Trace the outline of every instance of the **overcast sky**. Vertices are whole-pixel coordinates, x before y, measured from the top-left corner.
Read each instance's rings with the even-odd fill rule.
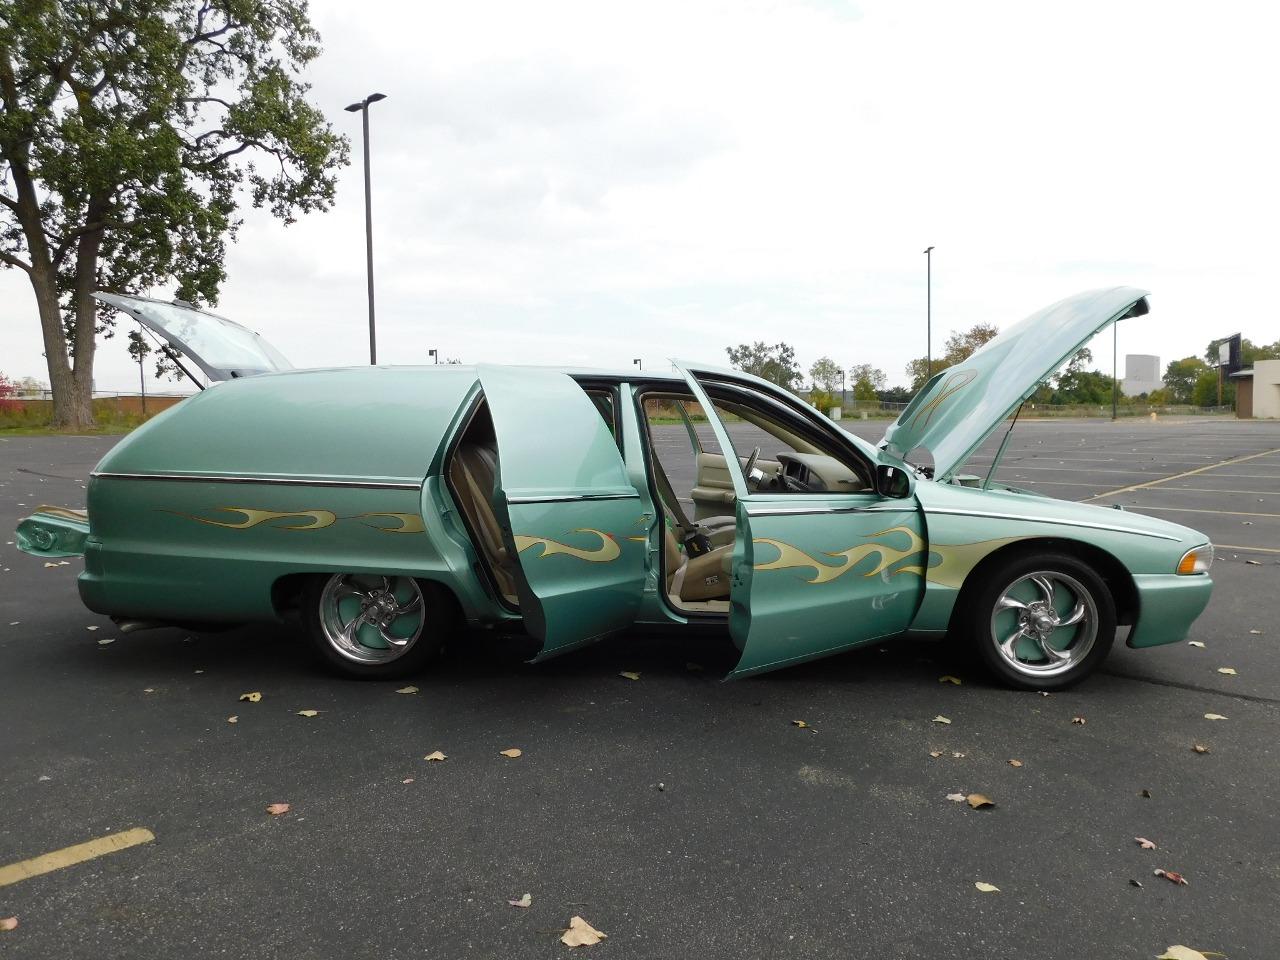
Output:
[[[1118,282],[1152,289],[1152,313],[1120,325],[1120,353],[1156,353],[1164,364],[1238,330],[1256,341],[1280,338],[1271,280],[1280,258],[1276,112],[1278,7],[1264,4],[797,2],[471,3],[311,0],[326,51],[312,67],[313,98],[352,139],[354,164],[343,173],[335,209],[286,227],[252,212],[231,254],[219,311],[256,329],[300,367],[368,361],[359,117],[341,107],[375,90],[389,96],[371,109],[379,358],[388,363],[426,363],[428,348],[468,361],[658,366],[674,355],[724,364],[726,344],[787,340],[806,369],[819,356],[882,367],[895,384],[925,345],[925,247],[933,244],[934,343],[981,320],[1004,326],[1069,293]],[[33,298],[24,274],[0,271],[0,372],[46,379]],[[100,343],[98,389],[137,388],[122,336]],[[1094,347],[1098,365],[1110,371],[1110,334]]]

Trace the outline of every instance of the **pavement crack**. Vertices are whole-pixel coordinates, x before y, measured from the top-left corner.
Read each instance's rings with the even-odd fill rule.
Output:
[[[83,478],[44,473],[21,467],[17,467],[14,472],[41,477],[74,481],[78,482]]]
[[[1100,673],[1113,677],[1194,692],[1210,694],[1247,702],[1271,705],[1280,705],[1280,698],[1267,697],[1242,693],[1237,693],[1200,685],[1148,677],[1104,668]]]

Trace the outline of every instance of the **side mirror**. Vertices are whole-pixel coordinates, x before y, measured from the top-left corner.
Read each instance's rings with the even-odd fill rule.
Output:
[[[901,499],[910,497],[913,493],[914,485],[912,477],[906,470],[899,467],[887,464],[879,464],[876,469],[876,488],[879,495],[886,498]]]

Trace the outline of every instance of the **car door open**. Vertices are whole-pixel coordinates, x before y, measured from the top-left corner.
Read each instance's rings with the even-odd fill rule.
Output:
[[[643,591],[648,534],[653,519],[628,477],[617,443],[594,403],[571,377],[559,371],[481,366],[478,375],[492,417],[497,444],[497,474],[493,505],[509,555],[519,558],[515,570],[520,606],[528,631],[544,642],[537,660],[573,649],[633,624]]]
[[[730,632],[742,655],[730,677],[745,676],[808,660],[905,630],[922,598],[928,556],[919,507],[914,496],[885,498],[872,489],[796,493],[755,491],[733,455],[729,468],[736,498],[736,535],[730,583]],[[793,418],[795,431],[814,436],[846,457],[861,456],[838,448],[843,442],[836,432],[798,410],[793,402],[754,381],[729,372],[679,366],[692,391],[703,408],[723,450],[733,450],[731,436],[710,394],[729,389],[748,399],[754,394],[772,417]],[[874,470],[874,464],[860,464],[860,468]]]

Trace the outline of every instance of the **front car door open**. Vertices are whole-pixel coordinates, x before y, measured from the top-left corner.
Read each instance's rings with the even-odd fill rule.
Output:
[[[736,497],[736,537],[732,563],[729,627],[742,656],[730,677],[746,676],[813,659],[905,630],[922,598],[928,557],[919,505],[915,498],[887,499],[870,489],[803,492],[763,492],[752,488],[738,463],[729,464]],[[806,433],[839,458],[856,458],[861,469],[874,471],[875,464],[837,431],[769,385],[735,372],[680,367],[724,451],[734,450],[730,435],[712,400],[718,391],[734,390],[739,398],[754,395],[770,417],[790,418],[797,432]]]
[[[595,403],[570,376],[550,369],[481,366],[478,374],[493,421],[498,450],[497,480],[493,506],[509,553],[518,558],[517,591],[526,628],[544,643],[537,660],[584,645],[633,624],[643,592],[649,528],[654,518],[628,477],[620,449]]]

